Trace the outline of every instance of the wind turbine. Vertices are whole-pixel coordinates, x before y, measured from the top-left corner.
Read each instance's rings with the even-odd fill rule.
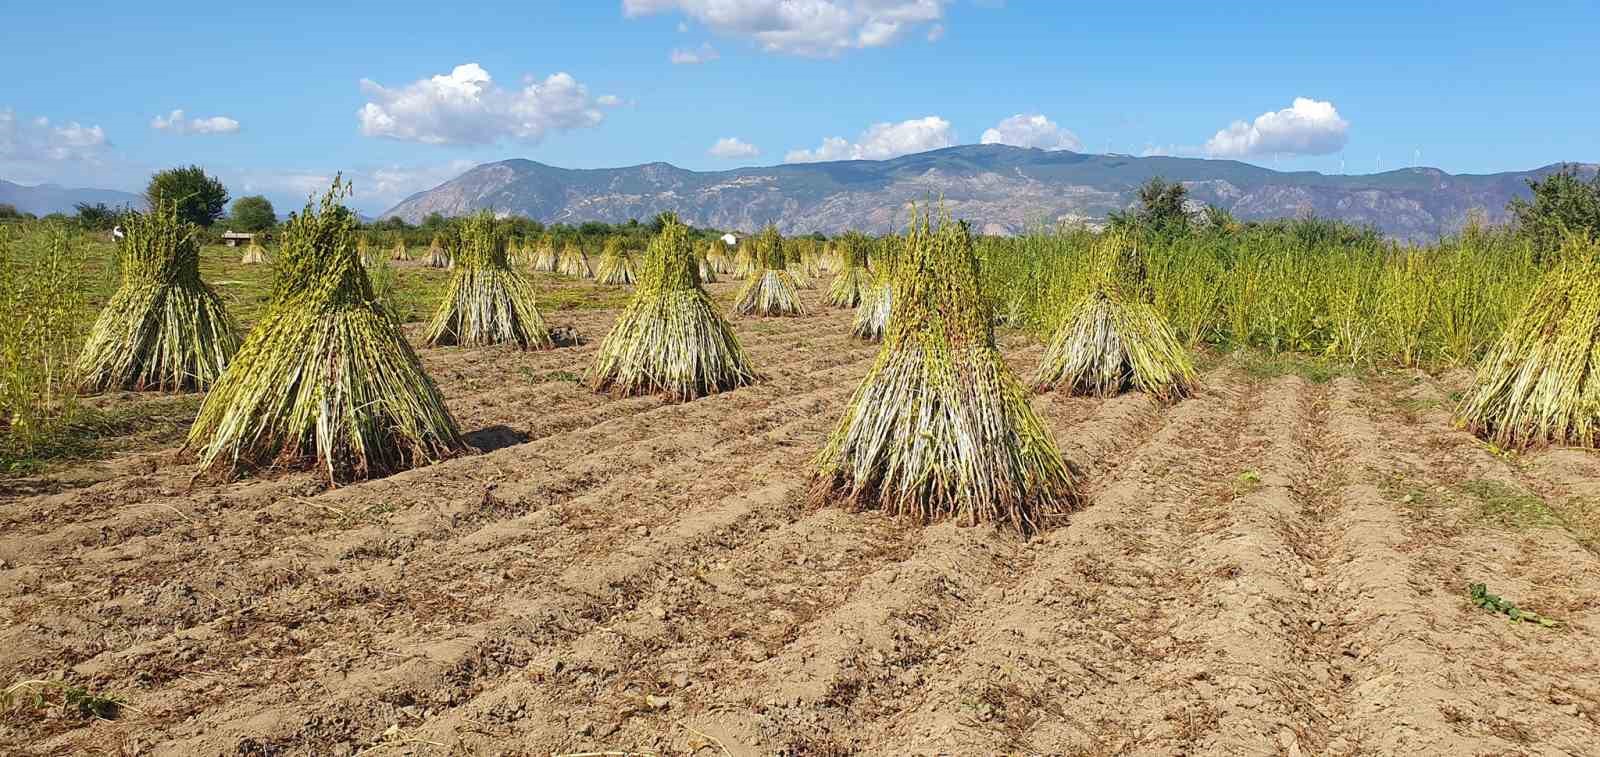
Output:
[[[1421,152],[1420,147],[1414,149],[1414,167],[1420,167],[1421,161]]]

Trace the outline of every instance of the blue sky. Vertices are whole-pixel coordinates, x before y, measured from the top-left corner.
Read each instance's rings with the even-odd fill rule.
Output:
[[[479,163],[519,156],[565,167],[608,167],[662,160],[695,170],[844,157],[876,157],[986,139],[1049,148],[1236,158],[1277,168],[1362,173],[1421,163],[1460,173],[1527,169],[1563,160],[1600,161],[1600,7],[1590,3],[1161,4],[975,0],[595,0],[591,2],[477,2],[461,8],[432,3],[295,3],[269,8],[192,3],[46,3],[12,0],[5,11],[5,43],[0,46],[0,179],[137,190],[154,168],[196,161],[224,178],[234,195],[264,192],[285,211],[339,169],[356,179],[356,206],[373,213]]]

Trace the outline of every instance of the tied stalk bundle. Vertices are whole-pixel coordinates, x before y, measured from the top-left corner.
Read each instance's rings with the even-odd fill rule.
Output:
[[[556,272],[558,268],[558,256],[554,239],[548,234],[541,238],[540,244],[535,254],[532,266],[534,271],[545,272]]]
[[[1559,262],[1545,275],[1530,298],[1478,366],[1473,385],[1458,409],[1459,422],[1468,430],[1504,449],[1522,449],[1546,445],[1600,447],[1600,244],[1575,237],[1564,242]]]
[[[597,283],[608,285],[633,285],[636,279],[633,257],[625,248],[621,237],[609,237],[604,242],[602,255],[595,274]]]
[[[876,342],[882,339],[891,317],[894,294],[894,273],[897,257],[903,240],[895,235],[888,235],[879,241],[877,252],[869,259],[868,280],[863,286],[852,322],[851,332],[853,336],[868,342]]]
[[[265,264],[267,260],[264,248],[259,244],[253,235],[241,258],[240,263],[246,265]]]
[[[773,316],[804,316],[804,310],[791,274],[786,268],[785,243],[774,226],[769,225],[757,236],[746,240],[741,246],[741,250],[753,249],[752,254],[762,268],[751,277],[735,298],[734,313],[742,315]]]
[[[864,289],[870,285],[870,274],[866,271],[868,246],[866,238],[858,233],[852,232],[839,239],[830,249],[841,251],[836,268],[838,272],[830,284],[828,291],[828,301],[830,305],[840,308],[856,308],[861,302]]]
[[[761,274],[761,267],[756,248],[756,238],[752,236],[740,240],[735,250],[732,268],[732,274],[735,279],[748,279]]]
[[[451,266],[451,258],[446,252],[441,235],[435,234],[432,239],[427,253],[423,260],[422,266],[430,268],[447,268]]]
[[[590,265],[587,255],[576,242],[568,242],[564,247],[559,258],[557,272],[567,277],[590,279],[594,278],[594,272]]]
[[[811,289],[814,285],[814,280],[807,266],[804,262],[806,246],[805,240],[794,240],[784,240],[786,269],[794,282],[795,286],[804,289]]]
[[[913,212],[895,282],[893,313],[878,357],[849,404],[839,426],[818,457],[810,494],[815,505],[839,504],[856,509],[875,509],[924,523],[949,520],[965,525],[993,523],[1029,534],[1057,521],[1080,503],[1076,479],[1028,403],[1029,393],[1003,362],[978,287],[977,262],[966,226],[943,219],[936,228],[927,215]]]
[[[507,255],[507,240],[504,228],[489,212],[481,212],[469,218],[462,230],[460,244],[453,258],[456,266],[443,300],[426,330],[427,346],[482,346],[511,342],[523,349],[548,349],[554,346],[545,324],[536,307],[534,285],[511,265]]]
[[[705,256],[697,253],[695,256],[697,260],[697,266],[702,284],[708,284],[717,283],[719,275],[717,267]]]
[[[593,389],[628,395],[661,393],[678,402],[755,383],[757,377],[731,328],[718,313],[698,277],[698,259],[687,227],[669,215],[646,251],[640,287],[602,344],[586,378]]]
[[[331,485],[368,478],[450,457],[468,449],[438,390],[405,339],[399,322],[376,297],[358,254],[355,214],[340,204],[350,187],[337,179],[318,207],[309,204],[284,225],[278,272],[266,313],[249,333],[234,360],[204,401],[184,447],[199,458],[200,470],[232,477],[242,468],[315,464]]]
[[[178,391],[207,389],[218,381],[240,345],[236,329],[219,295],[199,277],[200,246],[197,227],[179,220],[176,202],[160,200],[149,214],[129,213],[120,221],[126,233],[118,248],[122,280],[91,328],[75,368],[82,389],[93,392],[115,389]]]
[[[405,243],[403,239],[397,239],[391,249],[390,259],[394,261],[411,261],[413,258],[408,251]]]
[[[1199,383],[1188,352],[1150,300],[1149,287],[1142,258],[1131,239],[1112,232],[1099,241],[1091,257],[1087,286],[1078,292],[1052,291],[1047,302],[1063,308],[1065,316],[1056,330],[1035,374],[1034,389],[1041,392],[1063,387],[1073,394],[1108,397],[1129,389],[1141,391],[1169,404],[1191,395]]]
[[[717,274],[727,274],[731,275],[734,271],[733,259],[729,254],[725,241],[720,237],[716,237],[711,242],[704,257]]]

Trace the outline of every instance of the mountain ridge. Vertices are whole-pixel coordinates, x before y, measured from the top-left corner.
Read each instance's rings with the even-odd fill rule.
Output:
[[[116,190],[89,188],[70,188],[51,183],[29,186],[0,179],[0,203],[14,206],[18,211],[42,216],[57,212],[70,214],[76,211],[74,207],[78,202],[102,203],[114,208],[119,208],[126,204],[136,208],[144,208],[144,199],[137,195]]]

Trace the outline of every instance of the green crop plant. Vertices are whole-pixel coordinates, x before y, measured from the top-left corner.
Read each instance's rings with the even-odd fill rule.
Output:
[[[625,248],[622,237],[613,236],[606,239],[603,245],[603,251],[596,270],[595,278],[598,283],[608,285],[633,285],[636,278],[633,257]]]
[[[225,372],[206,396],[184,446],[198,457],[200,472],[232,477],[244,468],[315,465],[331,484],[359,480],[453,456],[468,449],[440,393],[407,342],[398,321],[376,297],[359,258],[355,214],[340,203],[350,186],[337,179],[317,207],[311,204],[284,225],[276,278],[266,313],[254,326]]]
[[[751,277],[736,296],[733,311],[741,315],[774,316],[804,316],[804,308],[799,297],[792,274],[788,269],[785,243],[774,226],[769,225],[760,234],[743,241],[741,249],[754,249],[754,255],[761,269]]]
[[[117,250],[122,281],[91,328],[75,368],[82,389],[93,392],[113,389],[181,391],[207,389],[219,379],[240,343],[235,326],[218,294],[200,278],[199,227],[180,221],[176,202],[159,201],[149,213],[127,213],[120,222],[126,233]]]
[[[15,233],[7,226],[0,226],[0,465],[30,457],[59,437],[63,429],[79,415],[75,379],[72,373],[73,360],[87,315],[83,290],[76,279],[81,251],[74,246],[72,236],[64,225],[52,223]]]
[[[646,251],[640,286],[604,341],[588,373],[587,382],[593,389],[629,395],[660,393],[680,402],[750,384],[758,380],[733,330],[717,312],[698,275],[702,259],[689,236],[689,229],[670,215],[663,218],[663,226]]]
[[[929,215],[913,213],[894,279],[893,310],[877,359],[848,405],[839,426],[817,458],[811,496],[816,503],[875,509],[922,522],[952,520],[963,524],[994,523],[1028,533],[1055,523],[1081,501],[1074,476],[1028,403],[1028,391],[1006,366],[995,343],[990,311],[979,292],[977,261],[966,225],[943,219],[935,226]]]
[[[512,343],[524,349],[549,349],[554,345],[536,305],[535,287],[523,274],[512,267],[507,256],[507,242],[504,226],[485,210],[470,217],[462,229],[461,242],[454,258],[456,265],[443,298],[427,328],[425,340],[429,346],[454,345],[473,346]]]

